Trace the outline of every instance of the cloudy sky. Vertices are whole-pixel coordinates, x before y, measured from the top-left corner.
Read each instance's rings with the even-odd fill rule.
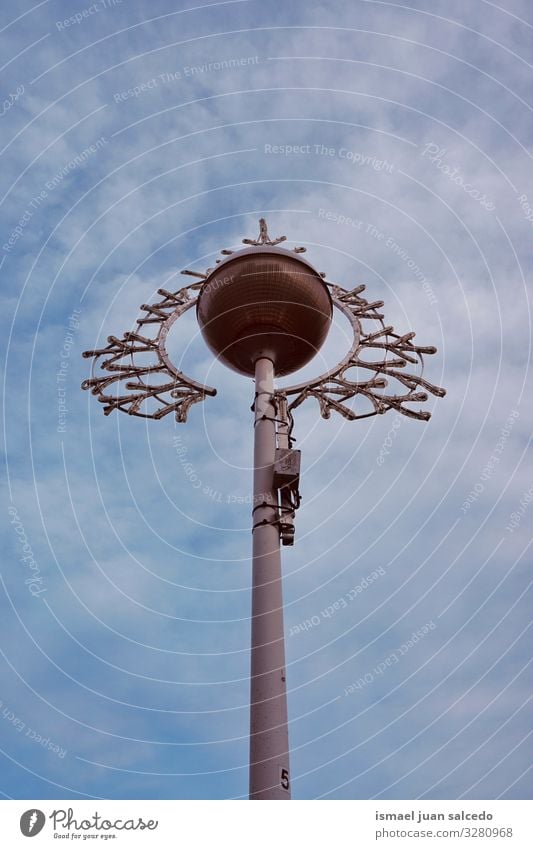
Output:
[[[430,423],[389,414],[352,423],[336,416],[325,422],[312,399],[297,410],[295,432],[303,463],[296,546],[283,551],[292,780],[295,799],[530,799],[530,555],[533,477],[527,458],[531,435],[530,304],[533,222],[532,138],[533,12],[528,1],[360,0],[230,0],[223,2],[24,0],[3,10],[0,128],[2,339],[5,362],[3,419],[7,485],[3,519],[0,724],[2,792],[6,798],[241,798],[247,795],[250,605],[251,382],[213,361],[189,312],[169,335],[169,351],[191,376],[218,388],[218,395],[192,408],[187,425],[102,414],[101,404],[79,387],[91,370],[80,354],[133,327],[140,305],[183,286],[182,268],[206,269],[221,250],[257,233],[259,216],[266,216],[271,233],[308,248],[308,260],[346,289],[364,282],[370,300],[384,299],[386,322],[439,350],[426,360],[425,377],[448,390],[445,399],[429,399]],[[325,347],[306,375],[334,364],[350,343],[347,324],[339,317]]]

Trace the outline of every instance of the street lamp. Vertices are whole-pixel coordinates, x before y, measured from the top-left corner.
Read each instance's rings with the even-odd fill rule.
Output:
[[[446,391],[422,378],[423,355],[436,353],[436,348],[413,345],[414,332],[400,335],[384,323],[383,301],[368,302],[362,295],[364,284],[348,291],[329,281],[301,256],[306,248],[283,249],[278,246],[286,237],[270,239],[265,219],[261,219],[258,239],[242,239],[247,249],[221,251],[222,257],[207,272],[182,271],[197,280],[175,292],[159,289],[160,301],[142,306],[136,329],[119,337],[109,335],[107,347],[84,352],[83,356],[93,358],[93,376],[81,383],[103,402],[105,415],[117,409],[135,416],[159,419],[174,411],[176,422],[185,422],[191,405],[217,393],[215,389],[192,380],[172,364],[165,349],[167,333],[176,320],[195,305],[200,331],[213,354],[230,368],[255,380],[254,417],[254,469],[252,523],[253,546],[250,730],[250,799],[291,799],[280,546],[294,544],[294,517],[300,503],[299,490],[300,452],[293,448],[293,410],[309,398],[315,398],[325,419],[335,410],[350,421],[394,410],[414,419],[429,420],[430,413],[406,405],[428,400],[428,392],[442,398]],[[289,375],[307,364],[323,344],[331,324],[334,306],[350,320],[354,340],[346,356],[333,368],[311,380],[276,389],[273,378]],[[386,392],[391,380],[397,389],[393,395]],[[127,394],[109,392],[123,386]],[[405,369],[414,364],[416,373]],[[357,407],[365,398],[365,408]],[[358,379],[361,371],[367,379]]]

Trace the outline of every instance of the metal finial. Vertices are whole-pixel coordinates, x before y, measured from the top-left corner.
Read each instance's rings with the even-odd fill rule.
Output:
[[[243,244],[258,246],[269,245],[274,246],[286,240],[287,236],[280,236],[275,239],[271,239],[268,232],[267,221],[263,218],[259,218],[259,225],[260,227],[258,239],[250,239],[246,238],[242,240]]]

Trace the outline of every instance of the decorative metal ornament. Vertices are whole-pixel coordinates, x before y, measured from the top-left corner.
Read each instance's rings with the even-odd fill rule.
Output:
[[[407,404],[425,402],[430,394],[442,398],[446,391],[423,378],[423,356],[436,353],[436,347],[413,345],[414,332],[398,335],[391,326],[386,326],[381,311],[383,300],[371,302],[360,296],[366,287],[362,284],[349,291],[325,280],[330,292],[333,305],[349,319],[354,335],[353,343],[347,354],[335,367],[313,379],[278,390],[275,397],[291,399],[287,409],[289,414],[309,398],[317,399],[322,417],[328,419],[333,410],[350,421],[384,413],[391,409],[411,418],[427,421],[431,415],[428,411],[411,409]],[[122,339],[109,335],[107,347],[84,352],[83,357],[94,359],[92,376],[81,384],[83,389],[90,389],[103,405],[106,416],[116,409],[138,417],[161,419],[173,411],[177,422],[184,423],[192,405],[216,394],[216,389],[193,380],[174,366],[168,356],[165,345],[169,329],[187,310],[196,307],[201,290],[209,285],[209,277],[219,268],[210,268],[204,273],[186,269],[182,273],[202,280],[173,292],[158,289],[162,300],[140,306],[144,314],[137,321],[136,331],[124,332]],[[242,239],[245,245],[262,248],[286,241],[286,236],[270,239],[265,219],[261,219],[258,239]],[[372,405],[359,412],[345,403],[359,395]],[[391,379],[405,387],[406,392],[392,394],[385,392]],[[367,370],[368,380],[355,380],[350,377],[350,369]],[[383,350],[383,358],[378,361],[366,360],[364,354]],[[121,385],[128,394],[110,394],[107,389]],[[235,255],[234,250],[225,249],[221,252],[224,257]],[[291,253],[305,253],[305,247],[295,247]],[[153,355],[153,363],[144,364],[147,354]],[[146,380],[155,375],[162,382]],[[406,370],[410,365],[417,367],[415,372]],[[98,367],[104,374],[95,374]],[[139,361],[139,355],[143,356],[143,365]]]
[[[425,421],[430,420],[431,412],[422,410],[414,410],[403,405],[414,402],[424,402],[428,400],[428,392],[439,397],[445,396],[446,391],[423,378],[423,355],[435,354],[437,349],[433,346],[418,346],[413,344],[414,332],[398,335],[391,326],[385,326],[384,315],[379,311],[384,305],[383,301],[370,302],[360,296],[366,287],[362,284],[349,291],[335,284],[330,284],[333,303],[349,320],[354,334],[354,341],[348,354],[332,369],[316,378],[280,390],[278,394],[288,397],[295,396],[288,408],[290,412],[311,397],[318,401],[322,417],[328,419],[334,410],[350,421],[381,414],[393,409],[408,417]],[[358,395],[366,398],[372,406],[372,410],[359,413],[343,403]],[[380,391],[387,388],[389,379],[395,379],[409,390],[401,394],[390,394]],[[367,370],[372,375],[368,380],[360,381],[350,379],[349,372],[353,368]],[[364,352],[382,350],[385,356],[379,361],[364,360]],[[402,371],[409,363],[419,367],[419,373],[414,373]],[[420,387],[427,391],[417,391]]]
[[[108,345],[104,348],[84,352],[83,357],[94,358],[93,376],[82,383],[82,389],[91,389],[93,393],[104,406],[104,414],[108,415],[115,409],[143,418],[160,419],[174,411],[177,422],[184,423],[191,405],[201,401],[207,396],[216,396],[216,389],[196,382],[174,366],[168,356],[165,345],[168,332],[177,319],[196,304],[199,284],[192,284],[173,293],[159,288],[158,293],[164,299],[154,303],[140,305],[145,314],[138,319],[136,331],[124,332],[122,339],[112,336],[108,336]],[[107,388],[122,382],[128,394],[108,395]],[[134,358],[151,354],[155,362],[143,366]],[[146,382],[150,375],[164,378],[163,382]],[[108,374],[94,376],[95,365]],[[150,402],[158,406],[152,412],[147,408]],[[151,329],[156,331],[150,336],[144,335]]]

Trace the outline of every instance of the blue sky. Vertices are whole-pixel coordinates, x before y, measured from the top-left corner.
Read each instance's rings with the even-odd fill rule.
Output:
[[[251,382],[214,363],[189,312],[169,338],[169,349],[190,375],[217,387],[218,395],[192,408],[187,425],[104,415],[95,398],[79,389],[91,366],[80,354],[129,328],[159,287],[179,289],[181,268],[205,269],[221,250],[256,234],[260,215],[267,217],[271,233],[308,247],[308,260],[345,288],[365,282],[370,299],[384,299],[387,322],[439,350],[426,364],[426,377],[448,389],[446,399],[431,399],[429,424],[389,415],[352,423],[339,418],[322,421],[312,400],[297,410],[295,434],[304,459],[296,546],[283,552],[292,777],[294,798],[530,798],[530,555],[533,481],[527,458],[531,436],[530,305],[533,211],[531,103],[533,18],[526,0],[455,2],[260,2],[248,0],[206,4],[45,0],[3,11],[0,120],[2,333],[5,368],[3,421],[6,469],[0,627],[2,792],[6,798],[239,798],[247,794],[250,601]],[[327,345],[307,373],[333,364],[349,344],[345,322],[338,318]],[[379,575],[332,615],[323,613],[373,573]],[[176,448],[177,438],[203,487],[192,486]],[[58,432],[58,388],[65,392],[64,428]]]

